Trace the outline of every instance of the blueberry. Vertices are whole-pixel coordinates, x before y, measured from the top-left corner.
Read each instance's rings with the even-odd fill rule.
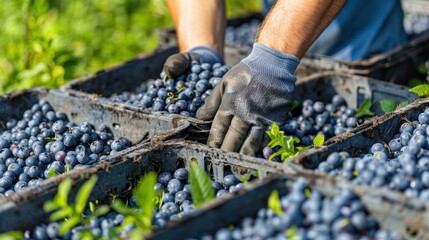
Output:
[[[59,120],[57,121],[52,125],[52,129],[55,133],[59,134],[63,133],[66,129],[67,128],[65,123],[63,122],[65,121]]]
[[[66,158],[66,153],[63,151],[59,151],[55,154],[54,159],[57,161],[64,162],[65,156]]]
[[[229,174],[231,175],[226,175],[223,179],[223,183],[226,188],[230,187],[231,186],[236,185],[238,183],[238,179],[233,175]]]
[[[182,189],[183,187],[181,183],[178,179],[171,179],[168,183],[167,188],[168,192],[172,194],[174,194]]]
[[[337,106],[345,104],[345,100],[339,95],[334,95],[336,96],[333,96],[332,100],[332,104],[335,106]]]
[[[9,171],[16,175],[17,176],[23,172],[23,169],[16,163],[11,163],[8,167],[8,171]]]
[[[170,104],[168,107],[168,112],[174,114],[175,114],[179,113],[179,109],[176,104]]]
[[[87,164],[90,160],[90,158],[84,153],[86,152],[78,152],[78,154],[76,156],[77,161],[81,164]]]
[[[324,103],[319,101],[318,101],[314,103],[313,106],[314,111],[318,113],[322,113],[325,109]]]
[[[38,178],[41,172],[40,168],[37,166],[31,166],[27,173],[30,178]]]
[[[191,68],[192,73],[194,73],[198,74],[203,70],[200,65],[193,65]]]
[[[14,187],[14,191],[17,192],[18,192],[24,189],[28,186],[27,182],[23,181],[17,181],[19,182],[15,183]]]
[[[167,186],[169,181],[172,179],[172,175],[168,172],[163,172],[158,175],[158,182],[164,185],[165,186]]]
[[[126,146],[125,145],[123,142],[118,139],[116,139],[112,142],[111,146],[112,150],[119,151],[124,150]]]
[[[93,142],[92,142],[90,146],[90,149],[92,152],[97,154],[102,152],[104,147],[103,142],[98,140]]]
[[[188,177],[188,171],[184,168],[178,168],[174,173],[174,177],[179,180],[182,181],[187,181]]]
[[[0,178],[0,187],[6,189],[8,189],[12,184],[12,179],[10,177],[6,177],[4,176]]]
[[[54,153],[55,154],[60,151],[64,151],[65,150],[65,146],[63,142],[61,141],[57,141],[53,142],[53,143],[50,148],[50,151]]]
[[[188,192],[184,191],[179,191],[175,193],[175,202],[176,204],[181,205],[183,201],[188,200],[189,200],[190,197]]]
[[[44,164],[46,165],[50,163],[52,160],[52,158],[50,154],[48,153],[43,152],[43,154],[42,152],[39,156],[39,161]]]
[[[67,133],[64,137],[63,142],[66,147],[74,147],[76,144],[76,140],[75,136],[71,133]]]
[[[201,79],[203,80],[200,80],[197,82],[195,87],[197,91],[201,93],[206,91],[208,88],[209,82],[205,79]]]
[[[263,155],[265,159],[269,159],[269,157],[273,154],[273,150],[272,148],[267,146],[268,147],[264,147],[263,151]]]
[[[167,216],[171,216],[175,214],[179,213],[179,207],[173,202],[168,202],[166,203],[162,206],[160,211],[161,211],[167,214]]]
[[[54,239],[58,236],[59,230],[59,223],[55,222],[54,222],[52,223],[51,223],[47,226],[46,231],[47,234],[49,238]]]

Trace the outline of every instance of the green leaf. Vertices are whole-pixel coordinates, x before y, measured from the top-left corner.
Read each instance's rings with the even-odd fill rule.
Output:
[[[405,101],[403,101],[397,106],[402,107],[407,106],[409,103],[406,99]]]
[[[288,238],[289,239],[294,240],[299,239],[296,236],[297,232],[297,228],[295,225],[287,230],[287,234],[286,234]]]
[[[155,204],[157,209],[160,209],[162,206],[165,193],[166,192],[162,191],[158,193],[157,194]]]
[[[134,211],[133,209],[128,207],[119,199],[118,199],[114,201],[111,206],[115,211],[125,216],[132,215]]]
[[[19,240],[24,239],[24,234],[22,232],[18,231],[12,231],[8,232],[0,234],[0,239],[5,240]]]
[[[56,170],[53,168],[49,170],[47,174],[50,178],[51,178],[55,176]]]
[[[114,227],[110,227],[108,230],[107,235],[107,239],[112,240],[120,240],[120,238],[118,234],[117,233],[117,232]]]
[[[241,181],[244,185],[248,185],[249,183],[248,179],[244,176],[241,176]]]
[[[57,211],[56,211],[50,215],[49,220],[51,221],[55,221],[64,219],[70,216],[73,212],[71,208],[71,207],[68,206],[66,207],[61,208]]]
[[[89,202],[89,208],[92,214],[94,212],[95,208],[95,204],[93,202]]]
[[[383,99],[385,100],[381,100],[380,103],[381,108],[385,114],[386,113],[391,112],[396,110],[397,104],[394,100],[388,99]]]
[[[133,192],[133,195],[138,205],[142,211],[143,216],[148,216],[152,217],[153,212],[155,207],[155,198],[157,193],[156,192],[154,188],[155,183],[156,185],[157,179],[156,174],[153,172],[149,172],[139,181],[136,187]]]
[[[85,209],[88,199],[96,183],[98,178],[97,175],[92,175],[90,179],[83,184],[78,191],[75,201],[75,209],[77,213],[83,213]]]
[[[418,67],[418,71],[420,74],[427,75],[428,73],[428,71],[426,67],[425,63],[421,63],[421,65],[420,63]]]
[[[299,105],[299,102],[297,100],[293,100],[291,105],[290,110],[291,111],[295,110]]]
[[[325,141],[325,136],[322,134],[318,134],[313,140],[313,145],[314,147],[318,147],[323,145]]]
[[[271,140],[268,144],[268,146],[273,148],[274,147],[283,145],[284,137],[284,132],[282,131],[280,131],[279,126],[274,122],[271,127],[270,131],[266,131],[267,135],[269,136]]]
[[[373,116],[374,114],[375,113],[371,111],[371,108],[373,104],[370,99],[365,99],[359,108],[356,115],[355,115],[356,117]]]
[[[60,207],[64,207],[68,206],[68,195],[70,191],[72,183],[71,179],[67,178],[61,182],[58,188],[58,191],[55,197],[54,198],[54,202]]]
[[[61,223],[59,229],[59,233],[62,237],[63,236],[74,227],[79,224],[79,223],[81,220],[80,216],[74,216],[69,219],[68,220]]]
[[[416,78],[412,78],[408,83],[408,85],[407,83],[408,87],[412,88],[425,83],[425,82],[420,79]]]
[[[96,207],[98,208],[94,210],[96,211],[93,211],[93,216],[98,217],[106,215],[110,211],[110,207],[106,205],[102,205],[98,207]]]
[[[195,206],[199,206],[212,200],[215,196],[214,190],[212,186],[212,183],[210,178],[204,170],[199,167],[197,163],[191,161],[189,174],[188,178],[190,185],[192,198],[193,198]]]
[[[92,233],[87,229],[84,230],[79,233],[78,239],[81,240],[92,240],[96,238],[92,235]]]
[[[409,91],[412,92],[416,93],[419,97],[429,97],[429,84],[422,84],[417,86],[416,86],[410,89]]]
[[[268,208],[270,209],[276,214],[280,216],[281,215],[284,213],[281,207],[281,205],[279,195],[277,190],[273,190],[270,195],[268,199]]]
[[[304,192],[306,197],[309,198],[310,198],[311,194],[311,190],[308,188],[306,188]]]

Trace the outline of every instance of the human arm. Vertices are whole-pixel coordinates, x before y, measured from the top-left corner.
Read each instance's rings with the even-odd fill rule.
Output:
[[[176,76],[185,72],[189,65],[190,61],[195,60],[208,63],[223,62],[222,55],[223,55],[225,24],[226,26],[225,7],[224,0],[208,0],[204,1],[198,0],[166,0],[171,16],[177,32],[177,36],[181,53],[173,55],[166,61],[164,68],[168,76]]]
[[[207,98],[204,106],[197,111],[197,118],[204,120],[213,120],[208,141],[209,146],[251,155],[255,154],[261,146],[266,129],[274,122],[284,124],[288,112],[290,108],[295,82],[294,72],[301,58],[309,47],[332,20],[341,9],[346,0],[278,0],[264,21],[257,36],[256,43],[250,55],[233,68],[222,79],[218,86],[214,90],[211,96]]]

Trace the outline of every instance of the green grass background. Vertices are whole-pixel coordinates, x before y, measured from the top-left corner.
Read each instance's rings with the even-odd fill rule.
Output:
[[[16,90],[40,86],[52,88],[57,88],[68,81],[97,71],[108,66],[130,59],[140,53],[156,49],[158,39],[156,29],[173,26],[164,1],[160,0],[9,0],[3,0],[0,9],[0,94]],[[260,11],[261,7],[261,0],[250,0],[242,1],[226,0],[228,18],[248,12]]]

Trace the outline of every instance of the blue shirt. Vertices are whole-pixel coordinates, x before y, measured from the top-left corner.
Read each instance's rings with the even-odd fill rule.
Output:
[[[372,1],[356,0],[348,0],[344,7],[337,16],[313,44],[308,51],[310,54],[331,56],[335,58],[352,61],[364,58],[368,58],[372,55],[388,51],[402,43],[406,42],[406,34],[403,25],[403,13],[400,0],[376,0]],[[264,1],[266,11],[270,7],[273,1],[265,0]]]

